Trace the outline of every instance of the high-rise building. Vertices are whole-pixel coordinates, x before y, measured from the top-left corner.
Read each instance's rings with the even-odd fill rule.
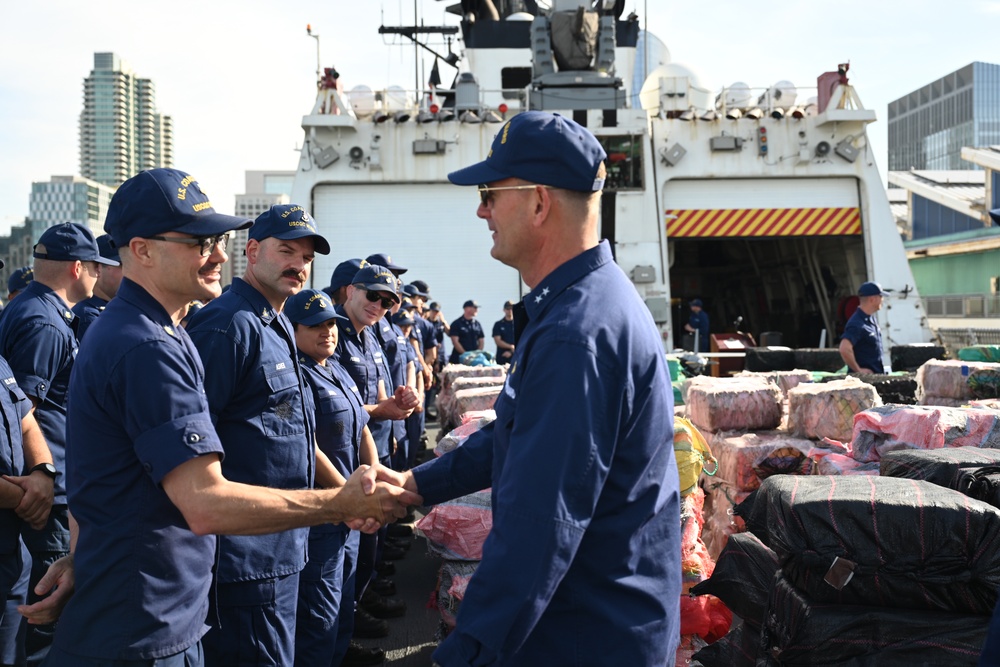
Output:
[[[173,140],[172,119],[157,112],[155,101],[155,86],[151,80],[138,77],[126,62],[114,53],[94,53],[94,69],[84,81],[84,103],[79,122],[80,172],[82,176],[114,188],[143,169],[173,166]]]
[[[926,170],[953,170],[977,168],[961,159],[962,147],[981,147],[1000,144],[1000,65],[981,62],[974,62],[890,103],[888,109],[889,171]]]
[[[115,189],[101,183],[77,176],[52,176],[49,181],[33,182],[29,202],[29,232],[36,240],[45,230],[54,225],[65,222],[73,222],[88,226],[96,236],[104,233],[103,228],[109,205]]]
[[[235,195],[235,215],[254,219],[274,205],[290,203],[290,194],[295,171],[245,171],[245,193]],[[230,261],[223,265],[223,282],[231,282],[233,276],[242,276],[246,269],[246,259],[244,251],[248,238],[248,230],[239,230],[233,233],[233,237],[229,245]]]

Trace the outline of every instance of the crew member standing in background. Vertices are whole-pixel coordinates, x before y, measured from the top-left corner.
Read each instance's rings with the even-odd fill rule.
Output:
[[[504,317],[496,322],[493,327],[492,335],[497,347],[497,351],[495,359],[498,364],[505,364],[509,363],[515,351],[514,336],[513,305],[511,301],[506,301],[503,306]]]
[[[884,373],[883,348],[881,332],[875,313],[881,309],[884,296],[888,295],[877,282],[864,282],[859,289],[860,304],[847,323],[839,347],[841,356],[851,372],[860,373]]]
[[[691,314],[688,323],[684,326],[686,332],[693,333],[697,332],[698,336],[697,350],[692,350],[698,352],[708,352],[710,348],[709,336],[710,330],[709,318],[707,314],[703,309],[703,305],[701,300],[696,298],[690,301],[690,308]]]

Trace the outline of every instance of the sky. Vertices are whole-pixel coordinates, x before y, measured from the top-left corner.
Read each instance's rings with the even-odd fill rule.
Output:
[[[308,24],[318,36],[321,63],[337,68],[347,89],[362,83],[378,90],[394,84],[410,89],[414,84],[414,48],[403,40],[393,41],[378,34],[379,25],[410,25],[416,16],[427,25],[457,25],[457,18],[443,11],[454,0],[205,0],[167,5],[139,0],[35,0],[4,3],[5,20],[0,25],[0,235],[27,217],[31,182],[79,173],[78,118],[82,108],[83,80],[92,70],[94,52],[114,51],[140,76],[154,80],[158,110],[174,118],[174,166],[195,175],[220,211],[233,212],[235,195],[244,192],[244,171],[295,169],[302,138],[301,117],[311,110],[315,95],[318,42],[305,32]],[[784,79],[803,87],[815,87],[816,76],[849,60],[851,81],[865,107],[876,110],[879,120],[869,127],[869,137],[884,181],[887,149],[886,120],[888,103],[973,61],[1000,62],[995,40],[1000,26],[1000,0],[850,0],[782,4],[727,0],[695,3],[670,0],[628,0],[626,12],[635,11],[670,50],[672,61],[692,67],[705,87],[717,90],[738,80],[760,89]],[[442,77],[449,83],[452,70],[442,66]]]

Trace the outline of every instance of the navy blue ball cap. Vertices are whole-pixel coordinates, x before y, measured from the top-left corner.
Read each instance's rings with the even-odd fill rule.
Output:
[[[504,124],[495,139],[486,160],[448,174],[449,181],[457,185],[473,185],[486,184],[509,178],[517,178],[530,182],[574,191],[593,192],[603,189],[604,181],[597,176],[600,165],[607,155],[595,136],[585,128],[572,120],[556,114],[538,111],[528,111],[516,115]]]
[[[439,302],[431,302],[429,305],[428,310],[431,311],[436,312],[440,312],[440,307],[438,303]]]
[[[422,293],[426,294],[426,298],[430,298],[430,292],[429,287],[427,283],[421,280],[414,280],[409,283],[414,286]]]
[[[367,260],[355,258],[341,262],[335,269],[331,277],[331,283],[328,288],[332,294],[342,287],[352,284],[354,277],[362,267],[368,264]]]
[[[867,296],[888,296],[890,293],[884,290],[879,283],[870,281],[864,283],[859,287],[858,296],[866,297]]]
[[[378,253],[367,256],[366,261],[370,264],[382,266],[388,269],[396,275],[401,275],[407,272],[407,268],[393,263],[389,255],[382,253]]]
[[[403,291],[410,297],[415,296],[420,297],[425,299],[429,298],[429,294],[419,289],[417,285],[413,284],[408,284],[403,287]]]
[[[281,204],[272,206],[255,220],[247,238],[260,241],[272,237],[284,240],[289,240],[313,236],[315,253],[326,255],[330,253],[330,246],[327,240],[316,231],[314,218],[301,206],[293,204]]]
[[[701,299],[695,298],[690,301],[690,306],[701,307],[703,306]]]
[[[142,172],[125,181],[116,191],[110,204],[104,228],[119,248],[127,246],[132,238],[146,238],[172,231],[199,237],[216,236],[233,230],[249,228],[253,223],[247,218],[217,213],[196,179],[187,173],[174,169],[158,168]]]
[[[283,311],[291,322],[309,326],[314,326],[332,319],[336,319],[347,322],[348,318],[340,314],[334,309],[333,302],[327,294],[319,290],[311,289],[304,289],[286,300]]]
[[[114,244],[109,234],[102,234],[96,238],[96,239],[101,256],[107,259],[120,263],[120,256],[118,248]]]
[[[351,284],[359,285],[367,290],[385,292],[398,303],[401,301],[396,288],[396,279],[394,275],[388,268],[379,265],[369,264],[360,269],[352,279]]]
[[[414,321],[410,315],[406,311],[400,310],[394,315],[392,319],[393,323],[399,326],[412,326],[414,323]]]
[[[480,307],[478,303],[474,300],[468,300],[463,304],[463,308],[468,308],[470,307],[479,309],[478,308]]]
[[[9,277],[7,283],[8,293],[18,292],[26,288],[33,278],[33,267],[29,266],[24,266],[13,271]]]
[[[97,242],[92,232],[85,226],[75,223],[68,222],[55,225],[45,230],[34,247],[33,258],[59,261],[92,261],[107,265],[118,266],[119,262],[102,256]]]
[[[401,309],[410,310],[417,308],[417,307],[409,298],[403,297],[401,304]]]

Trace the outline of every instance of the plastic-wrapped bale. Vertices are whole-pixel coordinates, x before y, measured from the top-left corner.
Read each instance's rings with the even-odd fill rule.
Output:
[[[816,476],[810,477],[774,476],[735,510],[745,519],[747,527],[775,552],[789,581],[818,603],[874,606],[968,614],[990,614],[997,601],[997,588],[1000,583],[1000,513],[997,509],[952,490],[923,481],[873,476]]]
[[[488,376],[484,377],[459,377],[454,379],[447,392],[443,390],[437,401],[442,424],[460,424],[462,413],[456,402],[456,392],[468,389],[502,386],[505,378],[497,376]]]
[[[463,414],[470,411],[478,411],[492,409],[497,398],[502,390],[502,386],[496,385],[493,386],[465,389],[456,392],[454,400],[454,414],[459,417]]]
[[[908,609],[847,605],[829,605],[815,601],[779,573],[774,581],[766,620],[760,634],[760,645],[769,648],[767,659],[756,664],[770,666],[815,665],[859,666],[904,665],[964,666],[976,664],[984,643],[990,617],[970,614],[921,611]]]
[[[732,620],[732,613],[716,596],[706,595],[696,597],[684,595],[680,600],[680,635],[685,636],[695,635],[709,642],[717,641],[728,633]]]
[[[816,439],[829,438],[842,441],[849,441],[852,435],[855,414],[883,404],[874,387],[851,377],[842,380],[820,383],[811,383],[798,386],[788,391],[789,411],[788,429],[796,436]]]
[[[741,491],[751,491],[759,487],[762,479],[772,474],[813,474],[813,464],[808,459],[808,454],[817,444],[813,441],[796,437],[780,431],[765,431],[756,433],[720,432],[713,435],[710,445],[718,464],[718,469],[714,476],[714,480],[723,482]]]
[[[438,457],[464,444],[470,435],[480,430],[488,424],[495,420],[495,413],[491,416],[484,416],[469,420],[465,423],[449,432],[439,441],[434,451]]]
[[[931,406],[893,406],[889,405],[866,410],[855,417],[852,447],[854,459],[865,462],[878,461],[887,452],[902,449],[931,449],[968,446],[987,448],[1000,448],[1000,412],[990,410]]]
[[[955,408],[960,408],[968,405],[970,399],[958,399],[954,398],[930,395],[925,395],[918,400],[917,404],[923,406],[931,406]]]
[[[980,408],[1000,411],[1000,397],[995,399],[978,399],[969,401],[968,407],[973,408]]]
[[[783,395],[787,395],[788,390],[799,385],[799,384],[812,382],[812,376],[811,372],[806,370],[796,369],[797,370],[781,371],[758,372],[744,371],[739,373],[734,377],[758,377],[775,383],[779,388]]]
[[[851,456],[817,448],[808,455],[816,462],[816,474],[821,475],[880,475],[879,462],[861,462]]]
[[[675,416],[673,425],[674,429],[673,437],[674,451],[680,482],[680,493],[682,497],[697,489],[699,479],[707,464],[710,475],[714,475],[717,470],[718,465],[704,437],[696,427],[688,420],[682,417]]]
[[[968,381],[969,391],[973,398],[978,399],[993,399],[1000,398],[1000,364],[994,364],[994,368],[983,368],[972,370],[969,375]]]
[[[995,507],[1000,507],[1000,450],[964,447],[933,450],[908,450],[887,453],[881,462],[882,475],[893,477],[924,480],[948,488],[956,490],[970,497],[987,503]]]
[[[506,372],[503,366],[481,366],[475,367],[458,364],[449,364],[444,366],[441,372],[442,389],[450,389],[453,381],[460,377],[488,377],[505,378]]]
[[[992,363],[955,360],[930,360],[919,368],[916,375],[917,385],[917,398],[920,404],[927,404],[924,397],[932,397],[969,400],[976,397],[972,395],[969,383],[969,375],[978,370],[1000,370],[1000,364]]]
[[[865,383],[873,386],[884,404],[900,404],[911,405],[916,404],[916,397],[917,385],[915,372],[903,374],[858,374],[853,376]]]
[[[944,359],[946,355],[946,349],[942,346],[921,343],[895,346],[890,346],[890,366],[895,371],[904,371],[908,372],[915,371],[924,363],[932,359]],[[885,402],[890,402],[884,397]]]
[[[469,582],[478,567],[479,563],[475,562],[444,560],[439,571],[438,587],[436,593],[436,605],[442,618],[438,639],[443,639],[450,631],[454,629],[459,608]]]
[[[704,523],[703,509],[705,496],[703,489],[697,489],[681,499],[681,547],[682,593],[686,593],[693,587],[711,576],[715,565],[701,537]]]
[[[702,539],[712,559],[717,559],[730,536],[745,531],[743,520],[733,514],[734,508],[752,492],[739,490],[735,487],[720,481],[713,480],[705,483],[706,497],[704,513],[704,524],[702,530]]]
[[[710,594],[717,597],[735,614],[758,629],[763,622],[773,579],[779,568],[779,561],[776,554],[750,532],[731,534],[718,558],[711,578],[695,586],[690,592],[694,595]]]
[[[484,490],[437,505],[414,525],[428,539],[428,546],[431,551],[449,560],[479,561],[482,557],[483,545],[492,527],[491,495],[490,490]]]
[[[734,619],[730,632],[720,640],[711,644],[694,654],[691,659],[704,667],[756,667],[760,641],[759,630],[747,624]]]
[[[780,425],[782,417],[782,394],[777,385],[764,379],[745,377],[715,378],[708,382],[702,381],[689,385],[686,404],[691,421],[700,428],[709,431],[733,430],[744,431],[774,429]]]
[[[959,360],[985,362],[1000,363],[1000,346],[996,345],[979,345],[962,348],[956,353]]]

